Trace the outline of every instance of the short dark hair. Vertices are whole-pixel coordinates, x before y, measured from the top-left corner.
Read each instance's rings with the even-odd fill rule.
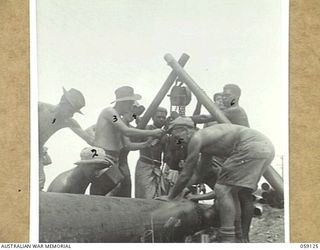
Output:
[[[230,89],[234,95],[238,97],[239,98],[241,94],[241,90],[239,86],[235,84],[226,84],[223,89],[225,90],[226,89]]]
[[[159,112],[163,112],[166,113],[167,116],[167,109],[162,107],[158,107],[155,112],[155,113]]]
[[[216,100],[220,95],[222,97],[223,94],[220,92],[219,93],[215,93],[213,96],[213,100],[216,101]]]

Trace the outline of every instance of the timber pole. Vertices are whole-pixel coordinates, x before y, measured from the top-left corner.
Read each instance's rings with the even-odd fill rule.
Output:
[[[148,123],[150,119],[153,115],[155,111],[162,101],[170,89],[177,77],[177,73],[173,70],[169,75],[165,81],[163,85],[152,102],[145,112],[143,116],[142,116],[138,126],[139,129],[144,129],[145,127]],[[186,54],[182,54],[182,55],[177,63],[181,66],[179,67],[184,67],[190,57]]]
[[[228,119],[223,113],[214,103],[207,95],[198,85],[188,74],[179,64],[173,57],[171,54],[165,54],[164,58],[168,64],[176,73],[179,77],[190,89],[197,98],[205,107],[216,120],[220,123],[231,123]]]
[[[283,199],[284,195],[283,183],[283,179],[282,178],[274,168],[271,165],[267,167],[263,175],[264,177],[269,183],[273,188],[275,190],[276,190],[278,195],[280,199]]]

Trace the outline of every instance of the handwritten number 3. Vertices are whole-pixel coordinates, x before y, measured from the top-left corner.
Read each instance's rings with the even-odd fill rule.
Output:
[[[117,116],[115,115],[113,115],[113,122],[117,122],[118,120]]]

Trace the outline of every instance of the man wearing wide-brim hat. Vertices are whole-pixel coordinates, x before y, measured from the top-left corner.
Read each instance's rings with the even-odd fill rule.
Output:
[[[127,113],[133,112],[134,108],[134,103],[142,98],[140,95],[135,93],[133,88],[129,86],[123,86],[116,89],[115,94],[116,98],[113,102],[115,106],[105,108],[100,114],[96,125],[95,138],[94,142],[95,146],[99,147],[105,150],[106,154],[116,158],[119,160],[119,155],[120,151],[125,145],[123,141],[123,136],[130,137],[140,138],[142,139],[148,137],[159,137],[165,132],[161,129],[147,130],[142,130],[130,127],[129,127],[122,121],[121,116]],[[111,191],[105,188],[105,183],[102,181],[96,181],[91,185],[90,194],[100,195],[104,195]],[[114,165],[115,168],[119,167],[119,161],[116,161]]]
[[[93,138],[87,133],[83,130],[76,120],[71,117],[77,112],[81,114],[83,113],[79,110],[85,106],[85,99],[83,95],[80,91],[73,88],[67,91],[63,87],[63,94],[61,98],[59,103],[56,105],[40,102],[38,104],[39,128],[39,167],[40,165],[39,174],[39,188],[41,191],[44,187],[45,181],[45,175],[43,167],[43,148],[48,139],[56,132],[61,129],[67,127],[69,128],[89,144],[92,145],[93,143]]]
[[[96,147],[85,147],[80,154],[80,160],[75,163],[76,167],[73,168],[58,175],[51,183],[48,188],[47,192],[66,193],[84,194],[89,184],[94,181],[97,176],[104,175],[104,179],[106,180],[106,184],[112,187],[120,182],[123,178],[122,174],[118,171],[111,174],[109,174],[110,170],[110,166],[114,165],[114,159],[111,157],[106,155],[103,149]],[[117,178],[108,178],[116,175],[117,175]]]

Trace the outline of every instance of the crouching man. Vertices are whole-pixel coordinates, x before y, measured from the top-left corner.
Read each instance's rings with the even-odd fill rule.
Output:
[[[102,175],[106,176],[110,179],[105,184],[111,189],[116,185],[117,185],[119,181],[115,183],[114,180],[115,172],[112,168],[116,160],[110,156],[106,155],[104,150],[100,148],[94,147],[87,147],[82,150],[80,154],[81,160],[76,162],[77,167],[71,169],[62,173],[55,178],[49,186],[47,192],[65,193],[84,194],[89,184],[95,181],[98,176]],[[117,171],[118,175],[120,179],[124,177]]]
[[[226,159],[224,163],[215,186],[215,190],[221,225],[220,232],[220,242],[241,242],[241,208],[239,203],[238,192],[245,187],[255,192],[258,183],[265,170],[274,158],[274,148],[269,139],[259,132],[255,130],[241,126],[232,124],[219,124],[196,131],[188,118],[178,118],[171,123],[169,130],[174,138],[181,144],[180,149],[187,152],[183,168],[179,177],[167,199],[171,200],[178,196],[184,188],[200,182],[207,170],[206,170],[213,156],[221,157]],[[200,164],[197,164],[198,160],[200,153],[201,155]],[[181,155],[186,155],[182,152]]]

